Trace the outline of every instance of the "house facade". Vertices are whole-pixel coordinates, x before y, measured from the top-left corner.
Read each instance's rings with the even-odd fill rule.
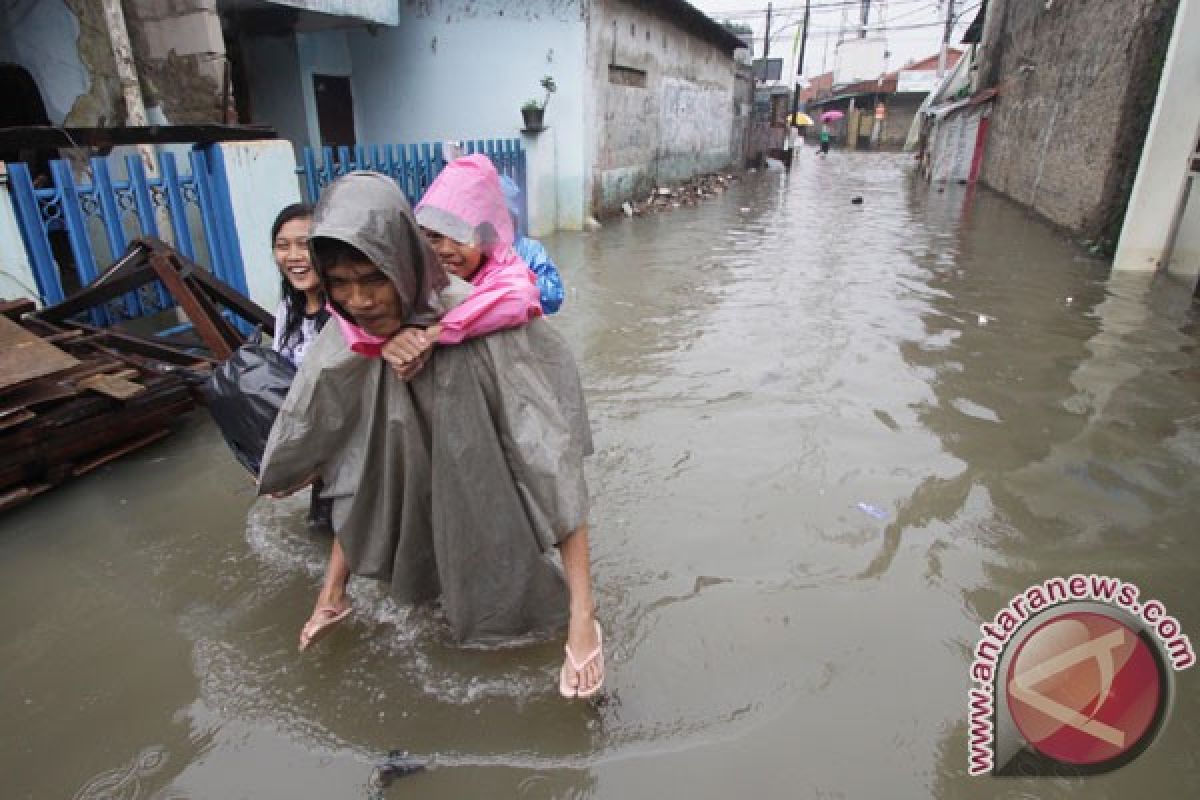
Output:
[[[527,156],[530,230],[580,229],[589,216],[611,211],[657,182],[677,181],[741,161],[735,122],[740,110],[735,99],[737,37],[682,0],[420,0],[50,0],[0,0],[0,69],[24,79],[8,81],[5,123],[104,126],[139,124],[129,114],[129,73],[123,77],[105,14],[108,7],[123,9],[129,50],[145,119],[153,123],[235,122],[268,125],[293,144],[298,164],[305,148],[326,145],[419,143],[520,137]],[[521,105],[546,99],[539,82],[548,75],[558,85],[545,110],[544,130],[523,131]],[[23,99],[34,86],[39,102]]]
[[[345,13],[351,2],[310,2],[299,9],[283,2],[247,9],[231,3],[223,15],[246,91],[245,113],[252,122],[272,125],[299,150],[324,144],[378,144],[520,137],[528,156],[529,227],[532,232],[581,228],[589,216],[611,212],[659,181],[678,181],[735,162],[735,51],[743,42],[685,2],[639,2],[635,0],[437,0],[392,4],[396,20],[366,19]],[[546,98],[539,82],[551,76],[558,89],[548,97],[543,130],[523,130],[521,105]]]

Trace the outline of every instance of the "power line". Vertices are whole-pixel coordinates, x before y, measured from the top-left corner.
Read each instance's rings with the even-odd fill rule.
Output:
[[[839,11],[845,8],[861,9],[861,0],[835,0],[831,2],[811,6],[811,13],[816,14],[823,10]],[[723,9],[718,11],[706,12],[708,16],[715,18],[719,16],[764,16],[766,12],[765,8]],[[784,13],[804,13],[804,6],[783,6],[772,9],[775,16]],[[929,0],[891,0],[890,5],[918,5],[924,3],[928,4]]]

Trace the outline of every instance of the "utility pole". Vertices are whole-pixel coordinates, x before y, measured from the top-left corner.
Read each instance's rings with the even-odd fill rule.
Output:
[[[799,78],[804,75],[804,63],[810,15],[810,4],[811,0],[805,0],[805,11],[802,26],[801,42],[798,57],[796,71],[796,77]],[[800,87],[798,79],[793,90],[792,117],[789,123],[793,122],[798,111]]]
[[[805,9],[802,26],[802,34],[797,66],[797,76],[802,76],[804,73],[804,63],[810,16],[810,0],[805,0]]]
[[[869,14],[871,0],[862,0],[861,4],[862,8],[861,15],[861,26],[859,38],[866,38],[867,34]]]
[[[768,62],[770,46],[772,14],[772,3],[769,2],[767,8],[763,58],[762,77],[762,81],[766,83],[769,75]]]
[[[955,0],[946,0],[947,4],[947,12],[945,22],[945,27],[942,44],[939,53],[939,57],[936,76],[939,81],[944,76],[947,64],[949,42],[952,35],[954,16]]]

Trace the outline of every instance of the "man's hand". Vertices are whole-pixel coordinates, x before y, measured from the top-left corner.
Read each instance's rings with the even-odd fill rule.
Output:
[[[391,338],[382,348],[382,356],[402,380],[411,380],[429,359],[441,328],[435,325],[428,329],[412,328],[405,328]]]

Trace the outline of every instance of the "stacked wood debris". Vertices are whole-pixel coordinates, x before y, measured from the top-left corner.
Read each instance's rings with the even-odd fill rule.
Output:
[[[28,300],[3,304],[0,319],[0,512],[22,503],[64,481],[82,475],[122,455],[166,436],[172,420],[196,404],[183,372],[170,372],[137,356],[125,353],[102,331],[89,332],[79,328],[63,328],[20,316],[34,307]],[[207,362],[182,353],[185,368],[207,369]]]
[[[622,207],[626,216],[639,216],[651,212],[667,211],[686,206],[694,206],[704,200],[722,194],[738,177],[732,174],[718,174],[714,173],[696,177],[678,186],[672,187],[667,186],[657,187],[646,199],[633,203],[626,202]]]
[[[21,504],[44,491],[167,436],[175,419],[196,406],[200,387],[215,364],[240,344],[240,334],[221,312],[218,303],[271,331],[271,316],[159,241],[140,240],[94,284],[59,304],[36,312],[32,300],[0,302],[0,512]],[[187,313],[199,340],[194,348],[173,346],[158,338],[136,336],[116,328],[100,328],[85,322],[87,309],[158,278]]]

